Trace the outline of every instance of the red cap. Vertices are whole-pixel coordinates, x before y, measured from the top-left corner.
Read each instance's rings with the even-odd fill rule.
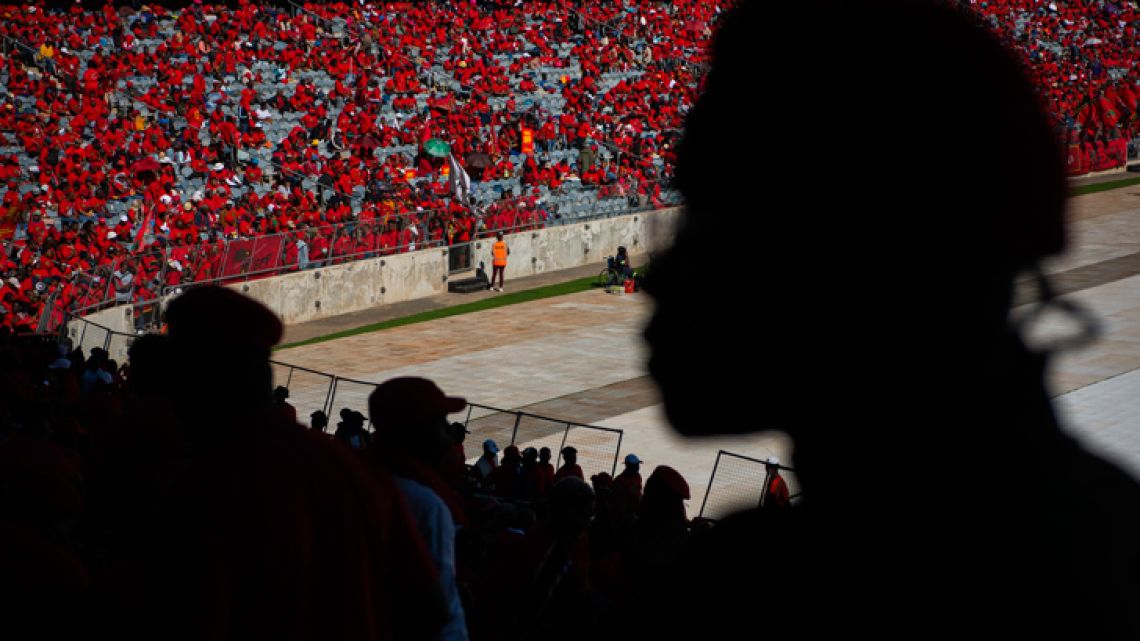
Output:
[[[402,377],[389,380],[377,386],[369,397],[369,413],[374,426],[378,430],[409,424],[423,423],[462,410],[468,404],[464,398],[446,396],[434,382],[420,377]]]
[[[668,466],[658,466],[650,476],[646,483],[647,486],[652,483],[660,483],[677,495],[684,499],[690,499],[690,492],[688,484],[679,472]]]

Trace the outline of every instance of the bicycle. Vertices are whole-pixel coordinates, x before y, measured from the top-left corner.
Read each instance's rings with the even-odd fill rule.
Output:
[[[595,287],[602,287],[607,289],[614,286],[623,284],[626,278],[626,274],[614,266],[614,257],[610,256],[606,259],[607,265],[599,274],[595,282]]]

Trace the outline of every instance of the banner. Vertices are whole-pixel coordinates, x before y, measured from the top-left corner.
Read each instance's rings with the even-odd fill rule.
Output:
[[[285,239],[282,235],[256,238],[249,270],[251,272],[262,272],[279,268]]]
[[[465,204],[469,203],[469,197],[471,186],[470,177],[454,156],[453,154],[449,154],[448,162],[450,187],[452,192],[459,201]]]
[[[246,265],[250,262],[256,241],[252,239],[245,239],[241,240],[232,240],[228,243],[220,276],[223,277],[231,277],[243,274],[246,270]]]
[[[521,152],[528,155],[534,155],[534,136],[533,131],[529,128],[523,127],[521,130]]]

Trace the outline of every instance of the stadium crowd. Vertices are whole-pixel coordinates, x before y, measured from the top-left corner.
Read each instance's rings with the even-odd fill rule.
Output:
[[[150,5],[138,9],[3,10],[1,76],[6,96],[0,108],[0,235],[5,251],[0,268],[0,324],[24,330],[56,326],[71,312],[115,302],[152,300],[170,287],[249,274],[267,274],[429,246],[457,244],[504,229],[528,229],[597,209],[615,213],[630,205],[661,206],[672,170],[677,132],[698,89],[707,42],[721,8],[709,2],[525,3],[522,10],[482,3],[312,4],[275,7],[243,1],[232,7],[192,4],[180,12]],[[1137,7],[1129,2],[1011,1],[968,3],[1024,55],[1067,142],[1072,174],[1119,166],[1138,127]],[[476,184],[473,197],[458,197],[450,162],[424,144],[437,138]]]
[[[269,349],[283,329],[270,310],[225,288],[202,287],[180,296],[168,309],[170,333],[139,336],[131,346],[129,362],[117,363],[98,347],[85,355],[65,340],[0,334],[0,416],[0,563],[0,604],[17,609],[5,621],[33,621],[42,637],[107,628],[128,638],[261,637],[277,632],[293,638],[566,639],[610,625],[669,570],[691,537],[707,532],[712,524],[687,517],[688,483],[673,467],[656,464],[642,482],[640,457],[626,453],[622,473],[584,476],[573,446],[562,449],[557,471],[550,450],[482,443],[482,455],[472,464],[464,449],[465,427],[446,418],[466,406],[423,378],[398,378],[379,385],[369,398],[369,416],[345,408],[334,433],[322,412],[315,412],[307,427],[298,423],[284,387],[270,395]],[[772,509],[787,508],[787,487],[773,493]],[[279,609],[287,603],[298,610],[285,617]]]
[[[193,5],[177,13],[151,5],[140,10],[6,11],[0,30],[5,39],[4,76],[7,97],[0,113],[5,146],[3,203],[7,229],[3,324],[28,330],[45,312],[57,322],[65,312],[105,301],[148,300],[164,288],[251,271],[291,269],[435,244],[462,243],[497,229],[531,229],[553,215],[570,218],[594,201],[609,199],[610,207],[659,206],[672,163],[672,145],[694,93],[715,8],[694,1],[664,5],[555,2],[529,5],[523,12],[458,3],[361,5],[317,4],[284,9],[241,2],[234,8]],[[438,138],[475,183],[472,201],[454,197],[447,154],[432,156],[424,143]],[[268,235],[272,240],[256,244],[231,242]]]
[[[1140,134],[1140,9],[1134,1],[1071,1],[1009,0],[982,2],[971,0],[969,6],[987,18],[990,25],[1003,39],[1023,55],[1032,78],[1045,100],[1050,113],[1062,130],[1062,137],[1068,148],[1068,173],[1077,175],[1121,166],[1125,162],[1128,143]]]

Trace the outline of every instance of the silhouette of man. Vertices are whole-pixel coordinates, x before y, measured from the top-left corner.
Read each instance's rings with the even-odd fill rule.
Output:
[[[145,554],[148,574],[148,638],[340,638],[367,639],[432,638],[446,620],[443,599],[432,563],[392,477],[371,473],[343,443],[301,428],[273,403],[269,352],[282,336],[282,323],[266,307],[229,289],[204,286],[181,295],[167,307],[172,406],[193,453],[164,502]]]
[[[1009,317],[1015,275],[1063,248],[1064,179],[1061,150],[1020,62],[971,17],[943,2],[827,0],[809,3],[745,3],[722,18],[704,91],[689,115],[675,175],[688,204],[672,250],[654,264],[649,288],[657,307],[647,332],[651,367],[672,426],[687,436],[777,428],[790,434],[804,503],[787,510],[745,512],[726,519],[695,544],[679,576],[658,594],[658,611],[702,612],[702,617],[670,618],[632,633],[649,639],[695,632],[712,639],[745,629],[810,638],[842,629],[845,636],[949,638],[1140,638],[1139,489],[1130,477],[1084,450],[1060,430],[1042,379],[1047,356],[1029,351]],[[759,315],[732,312],[743,294],[731,278],[707,283],[693,267],[734,228],[760,229],[764,251],[724,252],[726,271],[757,274]],[[865,140],[822,191],[813,159],[837,129]],[[880,476],[891,479],[889,500],[860,491],[855,482],[880,462]],[[779,161],[753,180],[734,180],[730,169],[754,165],[760,149]],[[770,205],[775,190],[801,198],[794,211]],[[764,581],[741,583],[736,577],[778,577],[781,590],[767,590]],[[886,180],[861,206],[851,200]],[[756,99],[758,86],[779,99]]]
[[[577,450],[572,446],[566,446],[561,452],[563,459],[563,464],[558,470],[554,478],[555,483],[564,478],[571,477],[577,478],[584,481],[584,473],[577,461]]]

